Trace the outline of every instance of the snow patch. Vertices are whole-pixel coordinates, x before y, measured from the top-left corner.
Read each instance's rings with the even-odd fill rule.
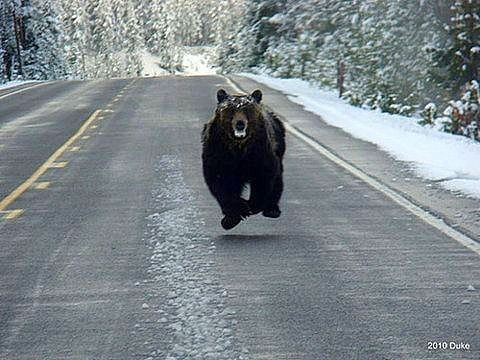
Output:
[[[207,47],[185,47],[183,50],[184,53],[182,63],[182,74],[187,75],[193,75],[197,76],[206,75],[212,75],[216,74],[216,69],[210,65],[211,60],[214,49]]]
[[[159,57],[152,54],[145,50],[141,51],[142,71],[141,76],[146,77],[160,76],[169,74],[169,72],[162,67],[161,59]]]
[[[344,102],[332,91],[320,89],[305,81],[298,79],[283,79],[275,78],[265,75],[247,74],[242,75],[285,93],[291,101],[304,106],[306,110],[321,116],[326,123],[342,129],[357,138],[373,143],[399,160],[413,163],[413,168],[418,175],[428,180],[436,181],[449,190],[459,191],[470,197],[480,198],[480,167],[477,162],[480,157],[480,144],[470,139],[437,131],[435,129],[418,125],[416,119],[398,115],[393,115],[355,107]]]
[[[152,193],[154,200],[154,208],[151,215],[147,217],[148,234],[146,238],[152,250],[149,272],[154,280],[157,296],[165,296],[156,303],[158,317],[157,322],[162,324],[170,331],[172,340],[166,358],[177,359],[189,358],[206,359],[245,359],[244,355],[235,350],[232,329],[235,323],[233,318],[234,312],[225,305],[225,289],[221,287],[214,275],[214,245],[204,231],[204,222],[199,216],[200,211],[195,205],[194,196],[185,183],[181,168],[181,161],[174,155],[163,155],[156,168],[158,182]],[[149,306],[153,306],[151,299]]]

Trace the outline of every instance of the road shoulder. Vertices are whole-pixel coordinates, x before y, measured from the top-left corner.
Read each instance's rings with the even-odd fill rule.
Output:
[[[232,75],[228,77],[242,89],[251,90],[258,88],[264,92],[264,102],[290,123],[313,138],[339,157],[348,162],[402,195],[419,206],[444,220],[450,226],[474,239],[480,239],[480,205],[477,200],[468,198],[461,194],[445,190],[435,183],[418,177],[413,171],[410,163],[396,160],[371,143],[355,138],[341,129],[327,124],[320,116],[307,111],[300,105],[292,103],[283,92],[275,90],[253,80],[237,75]]]

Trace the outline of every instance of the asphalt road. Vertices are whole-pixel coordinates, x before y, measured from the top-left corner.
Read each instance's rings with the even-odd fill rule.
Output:
[[[200,150],[200,128],[214,110],[216,88],[229,86],[223,77],[172,77],[82,82],[52,82],[0,99],[0,200],[12,199],[0,214],[0,359],[437,359],[480,359],[480,256],[429,225],[289,134],[285,164],[285,192],[281,205],[283,217],[274,220],[255,215],[228,233],[221,229],[219,208],[208,192],[201,175]],[[450,350],[450,342],[469,344],[470,350]],[[30,179],[25,191],[17,188]],[[446,341],[448,349],[435,349]]]

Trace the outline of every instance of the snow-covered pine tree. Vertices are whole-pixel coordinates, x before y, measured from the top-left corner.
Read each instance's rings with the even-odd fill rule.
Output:
[[[5,0],[0,0],[0,59],[1,63],[0,72],[0,83],[11,80],[13,63],[15,54],[15,46],[16,46],[12,14],[11,7],[12,3]]]
[[[358,20],[359,2],[354,0],[334,1],[336,0],[324,0],[318,5],[317,9],[322,9],[315,14],[311,21],[316,21],[318,23],[316,35],[318,48],[318,52],[315,58],[314,67],[312,71],[312,75],[314,79],[324,85],[331,87],[335,86],[337,79],[337,72],[340,62],[347,66],[347,71],[350,76],[354,76],[357,71],[353,69],[359,62],[354,61],[353,57],[358,54],[362,39],[359,33],[360,29]],[[354,89],[352,86],[349,93],[352,99],[354,93]]]
[[[161,22],[164,20],[164,16],[162,12],[162,6],[160,0],[153,0],[146,3],[142,6],[143,12],[148,12],[149,14],[144,20],[144,31],[145,43],[146,47],[151,53],[155,54],[159,54],[161,50],[161,44],[164,40],[165,34],[164,24]]]
[[[23,78],[23,51],[25,39],[24,32],[24,28],[22,12],[22,4],[21,0],[2,0],[0,3],[1,15],[0,13],[1,41],[1,61],[2,65],[0,82],[12,80],[19,78]]]
[[[140,75],[142,67],[140,52],[144,46],[143,34],[138,16],[139,8],[135,6],[133,0],[114,1],[115,25],[115,40],[116,46],[112,48],[114,54],[118,59],[118,55],[122,54],[123,62],[117,76],[131,77]]]
[[[114,52],[115,33],[114,30],[114,17],[111,0],[88,0],[86,3],[86,10],[88,17],[88,21],[87,25],[89,29],[86,47],[86,71],[88,77],[97,78],[105,78],[113,76],[118,76],[119,72],[119,59]]]
[[[292,1],[288,1],[272,16],[265,20],[275,31],[275,36],[270,36],[268,47],[264,54],[264,62],[267,67],[273,69],[273,74],[277,76],[290,77],[310,78],[313,62],[318,52],[317,42],[318,26],[320,22],[316,16],[319,11],[315,11],[321,0],[309,0],[300,2]]]
[[[67,71],[69,77],[79,79],[89,78],[89,75],[87,72],[88,66],[87,67],[88,57],[87,51],[90,35],[89,16],[85,2],[82,0],[59,0],[59,6],[61,25],[64,41],[63,45],[65,54]]]
[[[445,25],[445,29],[448,35],[447,45],[441,49],[437,49],[436,55],[438,60],[437,65],[440,69],[444,69],[443,84],[449,88],[452,96],[457,96],[468,81],[479,80],[480,56],[480,2],[477,0],[455,0],[451,7],[452,15],[449,23]]]
[[[64,54],[62,46],[63,39],[56,7],[52,0],[24,0],[22,6],[22,13],[25,32],[25,38],[23,62],[24,78],[41,80],[62,78],[66,75],[65,60]]]
[[[245,3],[242,1],[230,0],[222,0],[214,3],[210,15],[212,22],[211,27],[212,37],[210,41],[217,46],[217,54],[216,65],[227,70],[237,69],[235,54],[238,52],[237,35],[242,29],[245,7]]]
[[[224,65],[224,67],[230,67],[240,69],[250,68],[258,66],[265,65],[265,56],[268,51],[274,52],[275,46],[280,36],[278,32],[280,25],[280,19],[285,10],[286,0],[279,1],[267,0],[248,0],[242,8],[243,14],[240,29],[234,40],[235,45],[230,48],[236,50]],[[275,61],[275,54],[268,54],[269,61]]]

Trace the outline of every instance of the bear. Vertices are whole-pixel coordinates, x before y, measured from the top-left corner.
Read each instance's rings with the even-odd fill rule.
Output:
[[[213,118],[204,125],[202,133],[202,162],[204,179],[212,195],[216,198],[224,216],[220,223],[225,230],[230,230],[249,216],[262,212],[263,216],[271,218],[278,218],[281,214],[279,203],[283,190],[283,157],[286,149],[285,136],[285,128],[281,120],[272,112],[266,109],[262,103],[262,93],[259,89],[254,91],[249,95],[230,95],[223,89],[218,89],[217,94],[217,104]],[[248,183],[250,187],[250,196],[248,200],[241,197],[243,190]]]

